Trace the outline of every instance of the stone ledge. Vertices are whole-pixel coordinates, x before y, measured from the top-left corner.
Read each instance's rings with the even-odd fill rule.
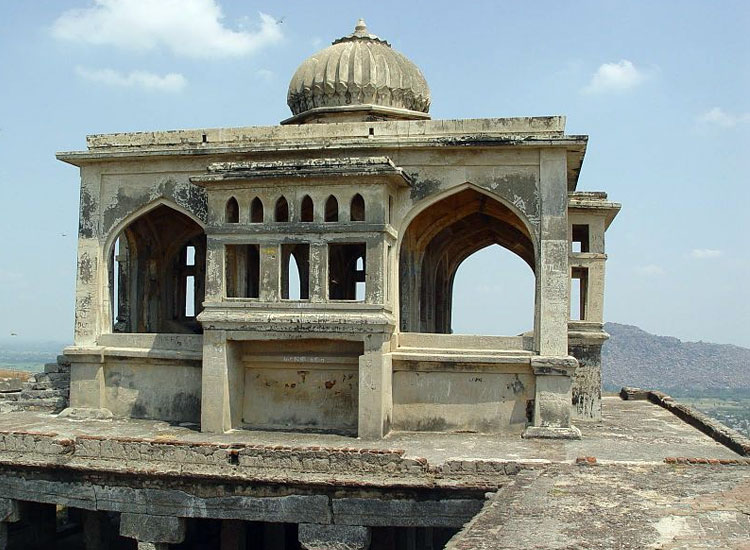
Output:
[[[628,387],[624,387],[620,392],[621,398],[627,400],[645,399],[666,409],[676,416],[720,443],[742,456],[750,456],[750,439],[738,432],[726,426],[720,422],[697,410],[684,404],[679,403],[669,395],[659,391]]]

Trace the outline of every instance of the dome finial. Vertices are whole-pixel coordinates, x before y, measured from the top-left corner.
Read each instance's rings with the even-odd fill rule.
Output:
[[[360,18],[357,22],[355,27],[355,31],[354,34],[360,36],[366,36],[368,33],[366,24],[364,19]]]

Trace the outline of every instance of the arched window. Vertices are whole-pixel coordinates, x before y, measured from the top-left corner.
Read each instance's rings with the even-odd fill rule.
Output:
[[[233,196],[226,202],[225,215],[225,219],[226,223],[239,223],[239,206],[237,201]]]
[[[262,201],[256,196],[251,203],[250,214],[250,219],[251,223],[263,223],[264,219],[264,210]]]
[[[301,204],[300,219],[303,222],[312,222],[314,218],[314,207],[313,202],[310,196],[306,195],[303,199]]]
[[[109,275],[114,332],[181,333],[200,333],[202,328],[195,318],[201,310],[204,295],[206,236],[201,227],[189,217],[165,205],[161,205],[141,215],[124,228],[113,244]]]
[[[351,200],[350,211],[350,221],[365,221],[365,203],[363,198],[360,194],[356,194]]]
[[[303,243],[297,244],[282,244],[281,249],[281,295],[282,299],[296,300],[309,300],[309,244]]]
[[[336,198],[331,194],[326,201],[325,206],[325,222],[334,222],[338,221],[338,202]]]
[[[274,220],[277,222],[289,222],[289,208],[287,200],[283,196],[278,199],[276,203],[275,208]]]

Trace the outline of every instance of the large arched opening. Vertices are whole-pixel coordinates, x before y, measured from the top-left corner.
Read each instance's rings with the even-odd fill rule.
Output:
[[[402,332],[452,333],[452,323],[454,284],[458,269],[465,260],[477,252],[492,245],[499,245],[521,258],[531,270],[532,274],[536,274],[534,241],[526,224],[510,207],[473,187],[467,187],[432,204],[415,216],[404,233],[399,261],[400,283],[400,328]],[[480,333],[492,334],[498,332],[490,328]],[[532,290],[531,305],[534,302]]]
[[[206,237],[203,228],[188,216],[165,204],[160,204],[132,220],[117,236],[112,243],[109,261],[109,284],[113,321],[112,332],[147,333],[199,333],[203,331],[195,316],[201,311],[205,292],[205,271]]]

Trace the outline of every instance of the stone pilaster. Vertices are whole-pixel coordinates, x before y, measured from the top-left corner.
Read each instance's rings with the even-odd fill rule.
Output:
[[[340,525],[306,524],[299,524],[298,536],[300,544],[304,550],[366,550],[370,549],[371,533],[370,527]]]

